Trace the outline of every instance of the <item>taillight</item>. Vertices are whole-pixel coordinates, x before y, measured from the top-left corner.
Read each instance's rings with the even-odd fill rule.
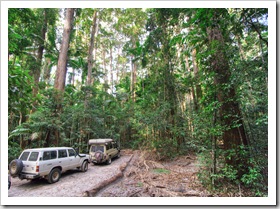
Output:
[[[36,172],[39,172],[39,166],[36,166]]]

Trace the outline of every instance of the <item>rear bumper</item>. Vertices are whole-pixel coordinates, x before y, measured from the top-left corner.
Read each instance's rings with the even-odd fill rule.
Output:
[[[38,178],[41,176],[38,174],[29,174],[21,173],[19,176],[20,179],[32,179],[30,180]]]

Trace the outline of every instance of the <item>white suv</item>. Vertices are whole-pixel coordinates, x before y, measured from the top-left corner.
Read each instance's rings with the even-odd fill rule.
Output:
[[[21,179],[28,179],[43,178],[47,179],[49,183],[53,183],[58,182],[60,178],[62,173],[68,170],[79,168],[82,172],[86,172],[88,168],[89,159],[89,155],[77,153],[73,148],[69,147],[51,147],[49,148],[43,148],[27,149],[22,152],[18,159],[13,160],[9,165],[9,169],[11,177],[18,177]]]

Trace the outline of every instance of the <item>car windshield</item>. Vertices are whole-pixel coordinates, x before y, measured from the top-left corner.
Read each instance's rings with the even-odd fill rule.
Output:
[[[104,152],[104,146],[97,145],[93,145],[91,148],[91,152],[95,152],[99,151]]]

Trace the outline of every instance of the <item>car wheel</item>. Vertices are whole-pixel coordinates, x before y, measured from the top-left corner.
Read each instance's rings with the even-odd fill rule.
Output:
[[[48,176],[48,181],[51,185],[51,183],[55,183],[58,182],[61,176],[61,172],[60,169],[56,168],[54,168],[50,173]]]
[[[23,168],[23,163],[20,159],[16,159],[12,161],[11,162],[9,166],[9,171],[11,175],[11,176],[15,177],[15,176],[19,175]]]
[[[86,172],[88,169],[88,162],[86,161],[84,161],[81,167],[81,171],[84,172]]]
[[[112,161],[110,156],[109,155],[107,162],[106,160],[107,165],[110,165]]]

